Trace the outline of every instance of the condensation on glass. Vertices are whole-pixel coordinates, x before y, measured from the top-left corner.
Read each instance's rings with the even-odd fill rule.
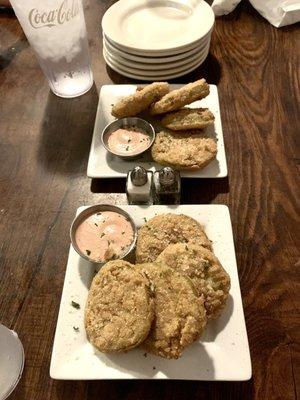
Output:
[[[49,82],[51,90],[57,95],[63,97],[75,97],[83,94],[89,90],[93,83],[86,28],[83,9],[81,0],[10,0],[20,23],[31,45],[35,52],[41,67]]]

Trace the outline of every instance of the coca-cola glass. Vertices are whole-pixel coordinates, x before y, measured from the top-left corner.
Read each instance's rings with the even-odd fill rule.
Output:
[[[70,98],[82,95],[90,89],[93,83],[93,78],[91,68],[85,21],[82,4],[82,0],[10,0],[16,15],[31,45],[35,52],[44,73],[48,79],[51,90],[58,96]]]
[[[17,385],[21,377],[23,371],[24,363],[25,358],[24,351],[22,344],[19,339],[17,334],[0,323],[0,399],[2,400],[6,399],[10,395]]]

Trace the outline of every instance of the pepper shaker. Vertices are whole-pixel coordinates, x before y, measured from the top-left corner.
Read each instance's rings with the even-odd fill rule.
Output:
[[[148,205],[153,204],[153,197],[152,193],[153,183],[153,172],[145,170],[142,166],[136,166],[135,168],[129,171],[127,175],[126,190],[128,204]]]
[[[153,180],[154,180],[155,195],[154,198],[154,204],[180,204],[181,184],[181,179],[179,171],[174,170],[170,167],[165,167],[160,170],[155,172]]]

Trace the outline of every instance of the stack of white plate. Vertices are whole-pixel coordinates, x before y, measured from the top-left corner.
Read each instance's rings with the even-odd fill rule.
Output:
[[[139,80],[151,81],[172,79],[187,74],[202,64],[208,55],[211,35],[214,23],[214,14],[210,6],[203,0],[120,0],[111,6],[106,12],[102,20],[103,40],[103,55],[106,62],[112,69],[125,76]]]

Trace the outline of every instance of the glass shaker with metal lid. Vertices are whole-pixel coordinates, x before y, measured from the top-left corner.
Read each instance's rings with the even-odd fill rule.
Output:
[[[174,170],[170,167],[165,167],[160,170],[154,173],[154,181],[155,195],[154,204],[180,204],[181,186],[181,179],[179,171]]]
[[[135,204],[146,205],[153,204],[152,188],[153,184],[153,172],[147,170],[140,166],[137,166],[128,172],[127,176],[126,189],[127,199],[129,204]]]

